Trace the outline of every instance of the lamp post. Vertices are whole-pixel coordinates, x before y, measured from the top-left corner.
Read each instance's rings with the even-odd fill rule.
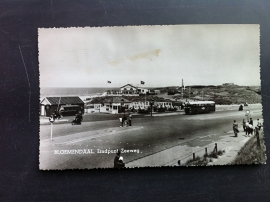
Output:
[[[153,98],[150,102],[151,112],[151,118],[152,116],[152,109],[154,102]]]

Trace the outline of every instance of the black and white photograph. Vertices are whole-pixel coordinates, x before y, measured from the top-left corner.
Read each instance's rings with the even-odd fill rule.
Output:
[[[196,25],[172,25],[93,27],[38,28],[39,69],[40,73],[40,125],[39,170],[46,170],[153,167],[172,166],[201,166],[266,164],[266,148],[264,143],[263,110],[261,94],[260,63],[260,24],[198,24]]]

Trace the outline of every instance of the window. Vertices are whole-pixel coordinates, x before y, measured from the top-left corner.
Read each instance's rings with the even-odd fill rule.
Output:
[[[117,106],[113,106],[113,109],[116,110],[117,110]]]

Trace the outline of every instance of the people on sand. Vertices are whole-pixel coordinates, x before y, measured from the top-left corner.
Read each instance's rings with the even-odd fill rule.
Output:
[[[125,164],[123,162],[123,157],[119,155],[121,155],[121,151],[119,149],[114,159],[114,168],[124,168],[125,166]]]
[[[239,133],[238,126],[238,122],[237,124],[236,120],[234,120],[233,125],[233,130],[236,138],[238,135],[238,131]]]

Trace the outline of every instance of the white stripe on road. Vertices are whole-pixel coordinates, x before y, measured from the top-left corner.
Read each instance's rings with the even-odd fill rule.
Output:
[[[95,135],[88,137],[86,137],[74,140],[68,141],[62,143],[58,143],[55,145],[63,145],[63,144],[67,145],[76,143],[80,142],[94,138],[97,138],[106,136],[115,134],[119,134],[120,133],[132,131],[141,129],[144,127],[140,127],[138,128],[134,128],[127,130],[117,131],[113,131],[108,134],[109,133],[104,133],[99,135]]]

